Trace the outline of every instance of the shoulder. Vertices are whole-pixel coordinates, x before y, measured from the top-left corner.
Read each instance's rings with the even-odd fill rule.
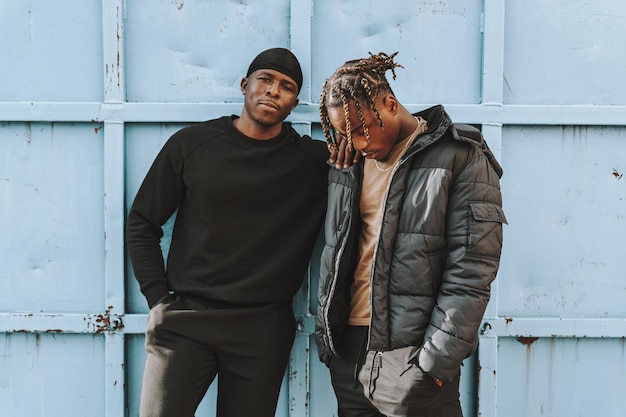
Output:
[[[177,149],[183,156],[187,156],[199,147],[227,133],[229,122],[232,126],[232,120],[229,115],[220,118],[192,124],[182,128],[173,134],[168,140],[164,148],[172,150]]]
[[[232,120],[229,115],[220,118],[192,124],[182,128],[175,133],[172,137],[180,141],[191,141],[211,138],[224,133],[228,130],[228,126],[232,124]]]
[[[307,135],[302,135],[299,140],[300,146],[304,149],[310,152],[318,155],[326,159],[328,158],[329,154],[328,148],[325,141],[318,140],[311,137]]]
[[[470,144],[472,151],[487,159],[492,167],[499,177],[501,177],[503,173],[502,168],[489,147],[481,131],[475,127],[467,124],[455,124],[452,125],[451,133],[454,139],[460,142]]]
[[[292,127],[290,123],[286,123],[288,130],[287,136],[290,142],[293,143],[298,150],[304,153],[309,157],[314,158],[316,161],[326,163],[329,157],[329,152],[325,141],[315,139],[308,135],[301,135]]]

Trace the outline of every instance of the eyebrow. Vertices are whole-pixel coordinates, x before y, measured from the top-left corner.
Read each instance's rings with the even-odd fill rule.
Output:
[[[280,82],[286,82],[297,88],[297,84],[289,77],[277,71],[282,77]],[[259,70],[259,75],[267,76],[275,79],[280,77],[276,74],[265,70]]]
[[[350,135],[354,135],[352,134],[357,133],[364,132],[363,126],[360,122],[357,127],[353,128],[350,132]],[[348,132],[343,133],[333,126],[336,132],[343,136],[347,136],[347,134]]]

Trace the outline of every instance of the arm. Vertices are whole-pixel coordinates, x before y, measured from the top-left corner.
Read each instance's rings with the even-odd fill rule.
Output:
[[[478,329],[490,296],[490,286],[498,270],[502,244],[502,223],[506,222],[501,206],[501,195],[498,176],[483,153],[474,148],[469,154],[449,192],[446,223],[447,254],[440,288],[437,299],[419,356],[419,365],[428,374],[443,381],[449,381],[456,375],[458,367],[465,358],[473,353],[477,342]]]
[[[170,139],[157,156],[146,176],[138,192],[132,205],[127,219],[126,232],[126,242],[136,278],[145,297],[150,307],[154,306],[162,297],[168,294],[167,280],[160,243],[163,232],[161,227],[177,209],[184,194],[184,186],[182,176],[182,158],[178,142]]]

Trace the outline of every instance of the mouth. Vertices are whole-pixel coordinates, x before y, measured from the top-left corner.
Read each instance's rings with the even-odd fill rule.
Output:
[[[279,107],[276,103],[269,101],[260,101],[258,104],[261,106],[268,107],[274,110],[280,110],[280,105]]]

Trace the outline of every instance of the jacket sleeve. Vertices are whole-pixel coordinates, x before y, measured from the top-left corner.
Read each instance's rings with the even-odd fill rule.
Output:
[[[436,302],[419,356],[419,366],[428,374],[446,382],[454,378],[462,361],[473,353],[476,347],[479,327],[490,297],[490,286],[498,271],[503,238],[502,225],[506,221],[502,208],[502,201],[499,183],[499,173],[494,170],[486,155],[475,146],[468,146],[467,152],[457,152],[455,166],[461,167],[449,191],[446,218],[446,255],[442,279]]]
[[[162,226],[178,208],[184,192],[184,185],[182,175],[183,158],[181,154],[179,141],[173,136],[164,146],[154,161],[140,187],[128,214],[126,229],[126,242],[134,272],[142,292],[146,298],[149,308],[153,306],[164,296],[168,294],[168,288],[163,256],[161,249],[160,242],[163,235]]]

